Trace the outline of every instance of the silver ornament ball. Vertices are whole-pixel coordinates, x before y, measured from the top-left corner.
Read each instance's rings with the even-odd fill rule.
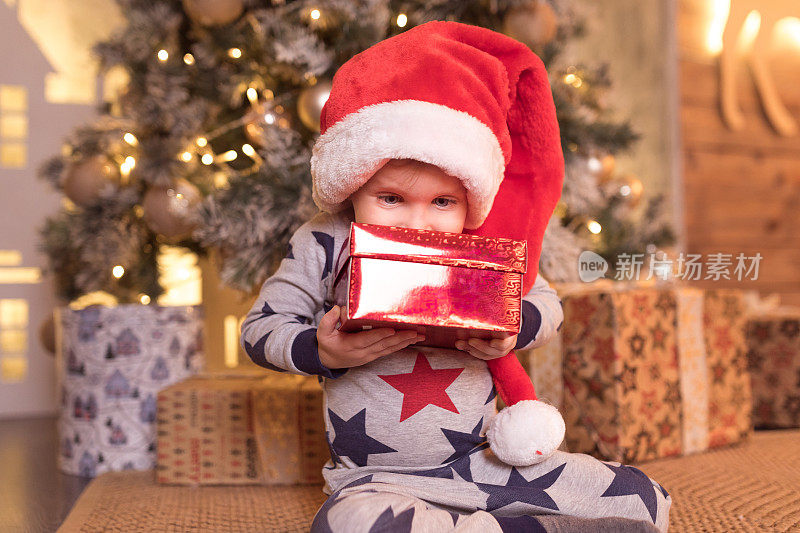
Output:
[[[197,208],[201,200],[201,194],[195,185],[182,178],[177,178],[170,186],[153,186],[148,189],[144,196],[142,204],[144,219],[150,229],[154,232],[170,239],[178,239],[188,236],[198,226],[197,213]]]
[[[62,184],[64,193],[73,203],[85,207],[93,205],[99,200],[101,192],[107,187],[114,184],[118,178],[118,167],[103,155],[96,155],[70,164],[65,173]]]
[[[503,33],[525,44],[531,48],[539,48],[549,43],[555,38],[558,27],[558,19],[550,5],[541,0],[537,0],[527,4],[514,7],[507,12],[503,21]]]
[[[331,91],[332,85],[330,81],[320,81],[314,85],[303,90],[300,95],[297,102],[298,115],[300,119],[306,127],[313,131],[320,132],[320,125],[321,111],[329,96]]]

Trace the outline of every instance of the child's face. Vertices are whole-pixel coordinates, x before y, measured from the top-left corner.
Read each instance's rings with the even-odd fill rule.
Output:
[[[378,171],[357,191],[351,195],[356,222],[458,233],[462,232],[467,212],[466,190],[459,179],[449,175],[434,165],[391,160]]]

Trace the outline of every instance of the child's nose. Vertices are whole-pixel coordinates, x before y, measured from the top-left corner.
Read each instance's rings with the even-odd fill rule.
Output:
[[[433,225],[427,214],[424,209],[414,209],[410,215],[408,221],[408,227],[415,229],[434,230]]]

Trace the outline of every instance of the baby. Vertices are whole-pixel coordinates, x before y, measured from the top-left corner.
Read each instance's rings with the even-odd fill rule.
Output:
[[[350,197],[353,213],[348,218],[356,222],[458,233],[462,232],[467,211],[466,191],[459,179],[450,176],[434,166],[408,159],[404,160],[393,159],[388,162],[362,187]],[[335,306],[322,319],[317,333],[320,361],[329,368],[346,368],[362,365],[380,357],[397,351],[425,339],[412,331],[397,331],[387,328],[376,329],[354,334],[342,333],[335,329],[339,315],[339,307]],[[487,341],[477,338],[457,342],[457,348],[483,360],[504,356],[516,346],[517,334],[506,338]],[[560,315],[561,311],[555,291],[546,291],[550,298],[549,305]],[[552,321],[561,320],[553,315]]]
[[[495,228],[515,239],[514,228],[527,229],[530,271],[536,272],[541,237],[554,205],[552,190],[560,188],[560,177],[547,184],[544,178],[564,171],[549,160],[561,155],[552,101],[540,62],[536,79],[510,67],[515,57],[528,66],[535,56],[523,45],[486,29],[449,22],[432,22],[382,42],[349,60],[335,75],[331,94],[322,112],[322,134],[311,157],[315,201],[322,211],[296,231],[278,271],[266,281],[242,326],[242,345],[255,363],[275,371],[318,376],[324,392],[324,416],[331,457],[323,469],[327,499],[315,516],[311,531],[588,531],[593,530],[666,531],[671,500],[667,492],[638,469],[556,450],[537,463],[514,467],[500,460],[487,445],[486,433],[496,412],[496,390],[487,365],[514,350],[543,345],[554,336],[564,316],[556,292],[539,274],[523,298],[521,332],[501,339],[460,341],[455,350],[422,346],[417,332],[382,328],[347,334],[337,329],[342,310],[334,304],[333,281],[341,264],[336,262],[352,221],[451,232]],[[549,138],[534,151],[530,138],[520,144],[516,120],[526,112],[535,113],[543,123],[523,129]],[[517,97],[529,99],[515,112],[504,87],[515,82]],[[499,199],[523,210],[497,210]],[[424,69],[430,78],[420,82],[420,65],[439,67]],[[481,74],[474,79],[463,70],[466,64]],[[450,60],[463,52],[470,62]],[[538,111],[539,98],[550,105]],[[511,146],[521,156],[510,158]],[[374,81],[364,73],[378,72]]]

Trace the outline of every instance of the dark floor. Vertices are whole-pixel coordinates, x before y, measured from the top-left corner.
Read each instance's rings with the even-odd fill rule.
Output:
[[[0,533],[22,532],[33,533],[55,531],[65,518],[81,493],[91,479],[64,474],[59,471],[57,465],[57,417],[50,417],[13,420],[0,420]]]

